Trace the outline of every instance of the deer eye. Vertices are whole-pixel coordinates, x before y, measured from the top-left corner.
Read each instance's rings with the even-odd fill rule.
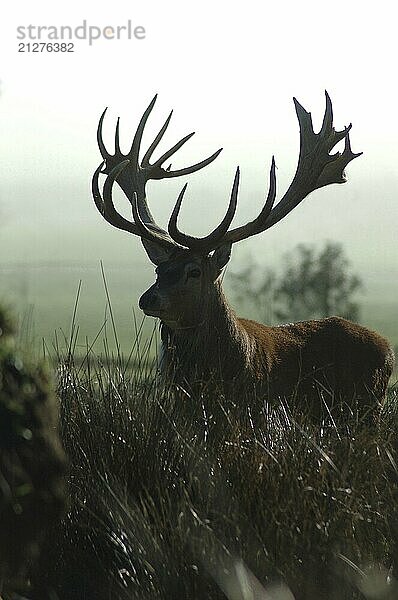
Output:
[[[201,276],[201,270],[197,268],[191,270],[187,273],[187,277],[197,278]]]

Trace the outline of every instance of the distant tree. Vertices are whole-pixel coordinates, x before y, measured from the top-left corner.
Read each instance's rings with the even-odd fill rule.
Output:
[[[278,319],[319,318],[332,315],[337,315],[357,321],[359,314],[359,304],[353,300],[354,293],[358,291],[362,285],[361,280],[349,272],[349,264],[341,244],[328,241],[318,253],[314,247],[303,244],[298,245],[295,251],[289,255],[277,286],[277,298],[282,307],[276,309],[275,313]]]
[[[266,322],[282,322],[318,318],[334,315],[338,315],[356,321],[359,316],[359,304],[352,298],[362,285],[361,280],[357,276],[350,273],[349,264],[341,244],[329,241],[318,251],[312,245],[300,244],[291,252],[287,254],[280,274],[271,269],[263,270],[255,264],[252,258],[243,270],[236,274],[232,274],[232,286],[235,293],[236,300],[244,306],[250,305],[256,316]]]
[[[274,319],[274,310],[276,299],[277,277],[275,272],[270,268],[260,268],[255,262],[252,256],[249,257],[244,268],[237,273],[231,273],[232,287],[235,298],[238,304],[246,309],[250,315],[264,322],[272,322]]]

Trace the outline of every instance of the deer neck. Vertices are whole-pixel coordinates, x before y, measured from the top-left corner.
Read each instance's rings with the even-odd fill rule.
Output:
[[[226,299],[220,282],[216,282],[214,287],[203,299],[201,312],[196,326],[172,329],[164,323],[161,324],[161,334],[165,364],[169,367],[180,369],[183,373],[185,378],[190,380],[199,379],[220,373],[224,376],[232,369],[236,372],[237,362],[247,362],[247,353],[248,343],[247,334],[240,324],[233,310]]]

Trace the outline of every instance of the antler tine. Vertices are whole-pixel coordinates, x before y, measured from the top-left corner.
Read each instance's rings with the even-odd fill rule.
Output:
[[[159,229],[153,229],[150,225],[143,222],[139,213],[138,201],[138,197],[135,191],[133,195],[132,209],[134,220],[138,230],[141,237],[150,241],[156,242],[168,248],[172,248],[174,249],[178,247],[178,244],[173,240],[170,237],[166,231]]]
[[[104,165],[103,161],[95,171],[92,178],[92,195],[97,208],[101,215],[104,216],[104,202],[99,189],[99,176],[101,173]]]
[[[236,171],[230,198],[229,207],[221,223],[208,235],[202,238],[198,238],[185,234],[178,229],[177,222],[184,194],[188,185],[186,183],[179,195],[175,206],[169,221],[168,230],[171,237],[177,243],[190,249],[207,253],[218,246],[220,241],[226,234],[235,214],[239,187],[240,171],[238,166]]]
[[[160,167],[163,163],[180,149],[195,133],[196,132],[190,132],[192,133],[186,135],[173,146],[166,152],[157,160],[153,163],[152,167]]]
[[[164,177],[167,178],[172,178],[194,173],[195,172],[205,167],[215,160],[224,148],[220,148],[209,157],[195,164],[188,167],[172,171],[166,169]]]
[[[101,163],[94,173],[92,180],[92,193],[94,201],[99,211],[106,221],[118,228],[151,241],[155,241],[169,248],[174,248],[177,246],[164,230],[154,228],[150,225],[143,227],[140,217],[134,222],[129,221],[117,212],[113,202],[112,192],[114,183],[118,176],[129,164],[129,160],[125,160],[114,167],[106,179],[103,188],[103,193],[102,197],[99,187],[99,176],[102,171],[103,163]],[[136,214],[138,214],[137,199],[136,193],[134,203]]]
[[[107,106],[103,112],[99,120],[97,131],[97,141],[99,149],[103,158],[107,159],[111,156],[108,152],[104,143],[102,134],[102,130],[104,118],[107,110]]]
[[[245,239],[262,231],[266,225],[267,220],[271,212],[275,202],[276,196],[276,168],[274,156],[272,158],[269,177],[269,189],[266,201],[260,213],[257,218],[247,224],[230,231],[226,233],[223,241],[233,243]]]
[[[294,96],[293,98],[294,104],[297,118],[299,122],[300,131],[302,135],[301,134],[300,142],[302,142],[305,137],[308,133],[313,133],[313,126],[311,113],[306,110]]]
[[[156,94],[144,112],[142,116],[133,139],[132,145],[130,150],[128,154],[129,159],[132,160],[132,166],[134,169],[138,165],[139,159],[139,152],[144,129],[149,116],[152,110],[157,99],[157,94]]]
[[[327,131],[332,129],[333,114],[333,110],[331,100],[329,95],[327,91],[325,90],[326,107],[320,132],[321,135],[325,135]]]
[[[142,167],[150,166],[149,160],[162,138],[170,122],[173,113],[173,109],[169,114],[165,122],[152,143],[149,147],[142,160]]]
[[[115,155],[119,154],[121,153],[120,142],[119,128],[120,126],[120,117],[118,117],[117,120],[117,122],[115,130]]]

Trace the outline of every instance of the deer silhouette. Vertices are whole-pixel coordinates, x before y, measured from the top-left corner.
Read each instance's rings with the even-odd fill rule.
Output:
[[[254,220],[242,226],[230,228],[237,206],[240,172],[236,169],[228,209],[220,224],[207,236],[200,238],[182,232],[178,226],[178,218],[187,185],[182,188],[170,218],[167,231],[156,223],[149,209],[146,196],[146,185],[149,180],[166,179],[190,174],[209,165],[220,153],[221,149],[196,164],[176,170],[162,165],[194,135],[188,134],[155,161],[150,161],[170,122],[171,113],[140,161],[140,146],[145,125],[156,101],[156,95],[141,118],[129,152],[123,155],[119,141],[119,119],[116,126],[114,155],[109,153],[103,141],[102,128],[105,112],[101,115],[97,138],[103,161],[94,173],[92,184],[93,198],[100,213],[111,225],[140,237],[149,258],[156,266],[156,281],[140,298],[139,305],[145,314],[161,319],[162,369],[166,379],[185,386],[197,381],[219,380],[241,394],[254,390],[273,398],[288,398],[294,395],[301,400],[307,399],[318,413],[323,402],[331,406],[336,398],[342,399],[348,411],[354,401],[363,411],[372,410],[383,401],[395,358],[388,341],[375,332],[337,316],[277,326],[269,326],[250,320],[237,317],[224,295],[220,276],[229,260],[233,244],[263,232],[285,218],[310,193],[322,187],[346,181],[344,170],[348,163],[360,155],[352,152],[349,137],[351,125],[338,132],[333,126],[332,103],[326,91],[326,106],[320,132],[315,134],[311,116],[294,97],[294,102],[300,130],[300,149],[297,169],[290,186],[280,201],[276,205],[276,186],[275,159],[271,161],[268,195],[260,213]],[[125,219],[115,208],[111,192],[116,181],[131,204],[133,220]],[[331,153],[336,144],[344,139],[343,152]],[[101,172],[107,176],[101,191],[99,180]],[[320,390],[326,393],[320,399]]]

